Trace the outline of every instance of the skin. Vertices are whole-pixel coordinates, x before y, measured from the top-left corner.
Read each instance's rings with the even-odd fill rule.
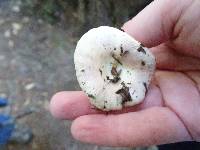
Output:
[[[119,112],[111,112],[107,114],[91,108],[87,98],[83,92],[76,91],[58,93],[52,98],[50,108],[52,115],[58,118],[63,119],[73,120],[71,131],[74,138],[83,142],[92,143],[100,145],[113,146],[129,146],[134,147],[177,142],[182,141],[200,141],[200,65],[200,13],[199,9],[200,5],[200,0],[155,0],[135,17],[131,20],[124,24],[123,28],[126,32],[151,49],[155,55],[157,60],[157,69],[153,80],[151,86],[143,103],[134,107],[127,108]]]

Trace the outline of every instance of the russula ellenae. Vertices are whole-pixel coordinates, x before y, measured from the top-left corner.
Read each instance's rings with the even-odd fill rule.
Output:
[[[90,103],[100,109],[105,111],[122,109],[123,107],[135,105],[143,101],[155,69],[155,58],[151,52],[140,43],[134,39],[126,33],[118,29],[111,27],[106,26],[102,26],[90,30],[81,37],[77,44],[74,55],[74,60],[77,79],[83,91],[86,93],[90,100]]]

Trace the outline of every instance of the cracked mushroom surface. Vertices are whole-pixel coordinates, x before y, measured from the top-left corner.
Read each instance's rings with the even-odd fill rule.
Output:
[[[155,69],[155,58],[152,53],[139,42],[126,33],[118,29],[112,27],[104,26],[99,26],[101,27],[91,29],[81,37],[77,44],[74,55],[74,60],[77,79],[82,89],[88,96],[91,104],[97,108],[105,111],[122,109],[123,107],[136,105],[144,100],[146,94],[152,77]]]

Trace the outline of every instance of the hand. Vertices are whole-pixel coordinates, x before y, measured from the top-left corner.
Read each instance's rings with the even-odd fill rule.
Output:
[[[124,25],[123,28],[126,32],[151,49],[155,55],[157,60],[157,70],[155,74],[155,78],[151,85],[147,95],[143,103],[134,107],[127,108],[119,112],[111,112],[108,114],[92,109],[87,98],[83,92],[65,92],[57,93],[52,99],[50,107],[52,114],[56,117],[62,119],[74,119],[71,129],[72,135],[77,139],[84,142],[93,143],[100,145],[113,146],[144,146],[182,141],[200,141],[200,13],[199,9],[200,5],[200,0],[155,0],[135,17]]]

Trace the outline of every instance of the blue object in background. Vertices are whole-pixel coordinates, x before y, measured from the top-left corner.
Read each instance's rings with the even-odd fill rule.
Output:
[[[22,117],[27,114],[29,114],[33,111],[30,110],[23,113],[18,116],[13,117],[9,115],[1,114],[0,115],[0,150],[2,145],[3,146],[9,142],[16,142],[21,144],[25,144],[31,141],[31,140],[33,136],[32,131],[27,128],[20,128],[20,126],[16,124],[16,119]],[[8,100],[5,98],[1,98],[0,96],[0,108],[8,105]]]
[[[14,129],[14,120],[11,116],[7,115],[0,114],[0,145],[2,145],[6,144],[11,136],[12,133]],[[0,98],[0,107],[4,107],[8,105],[8,100],[5,98]]]
[[[0,96],[0,107],[4,107],[8,105],[8,100],[5,98],[1,98]]]
[[[14,129],[14,119],[12,117],[5,115],[0,115],[0,145],[6,144],[11,136],[12,133]]]

